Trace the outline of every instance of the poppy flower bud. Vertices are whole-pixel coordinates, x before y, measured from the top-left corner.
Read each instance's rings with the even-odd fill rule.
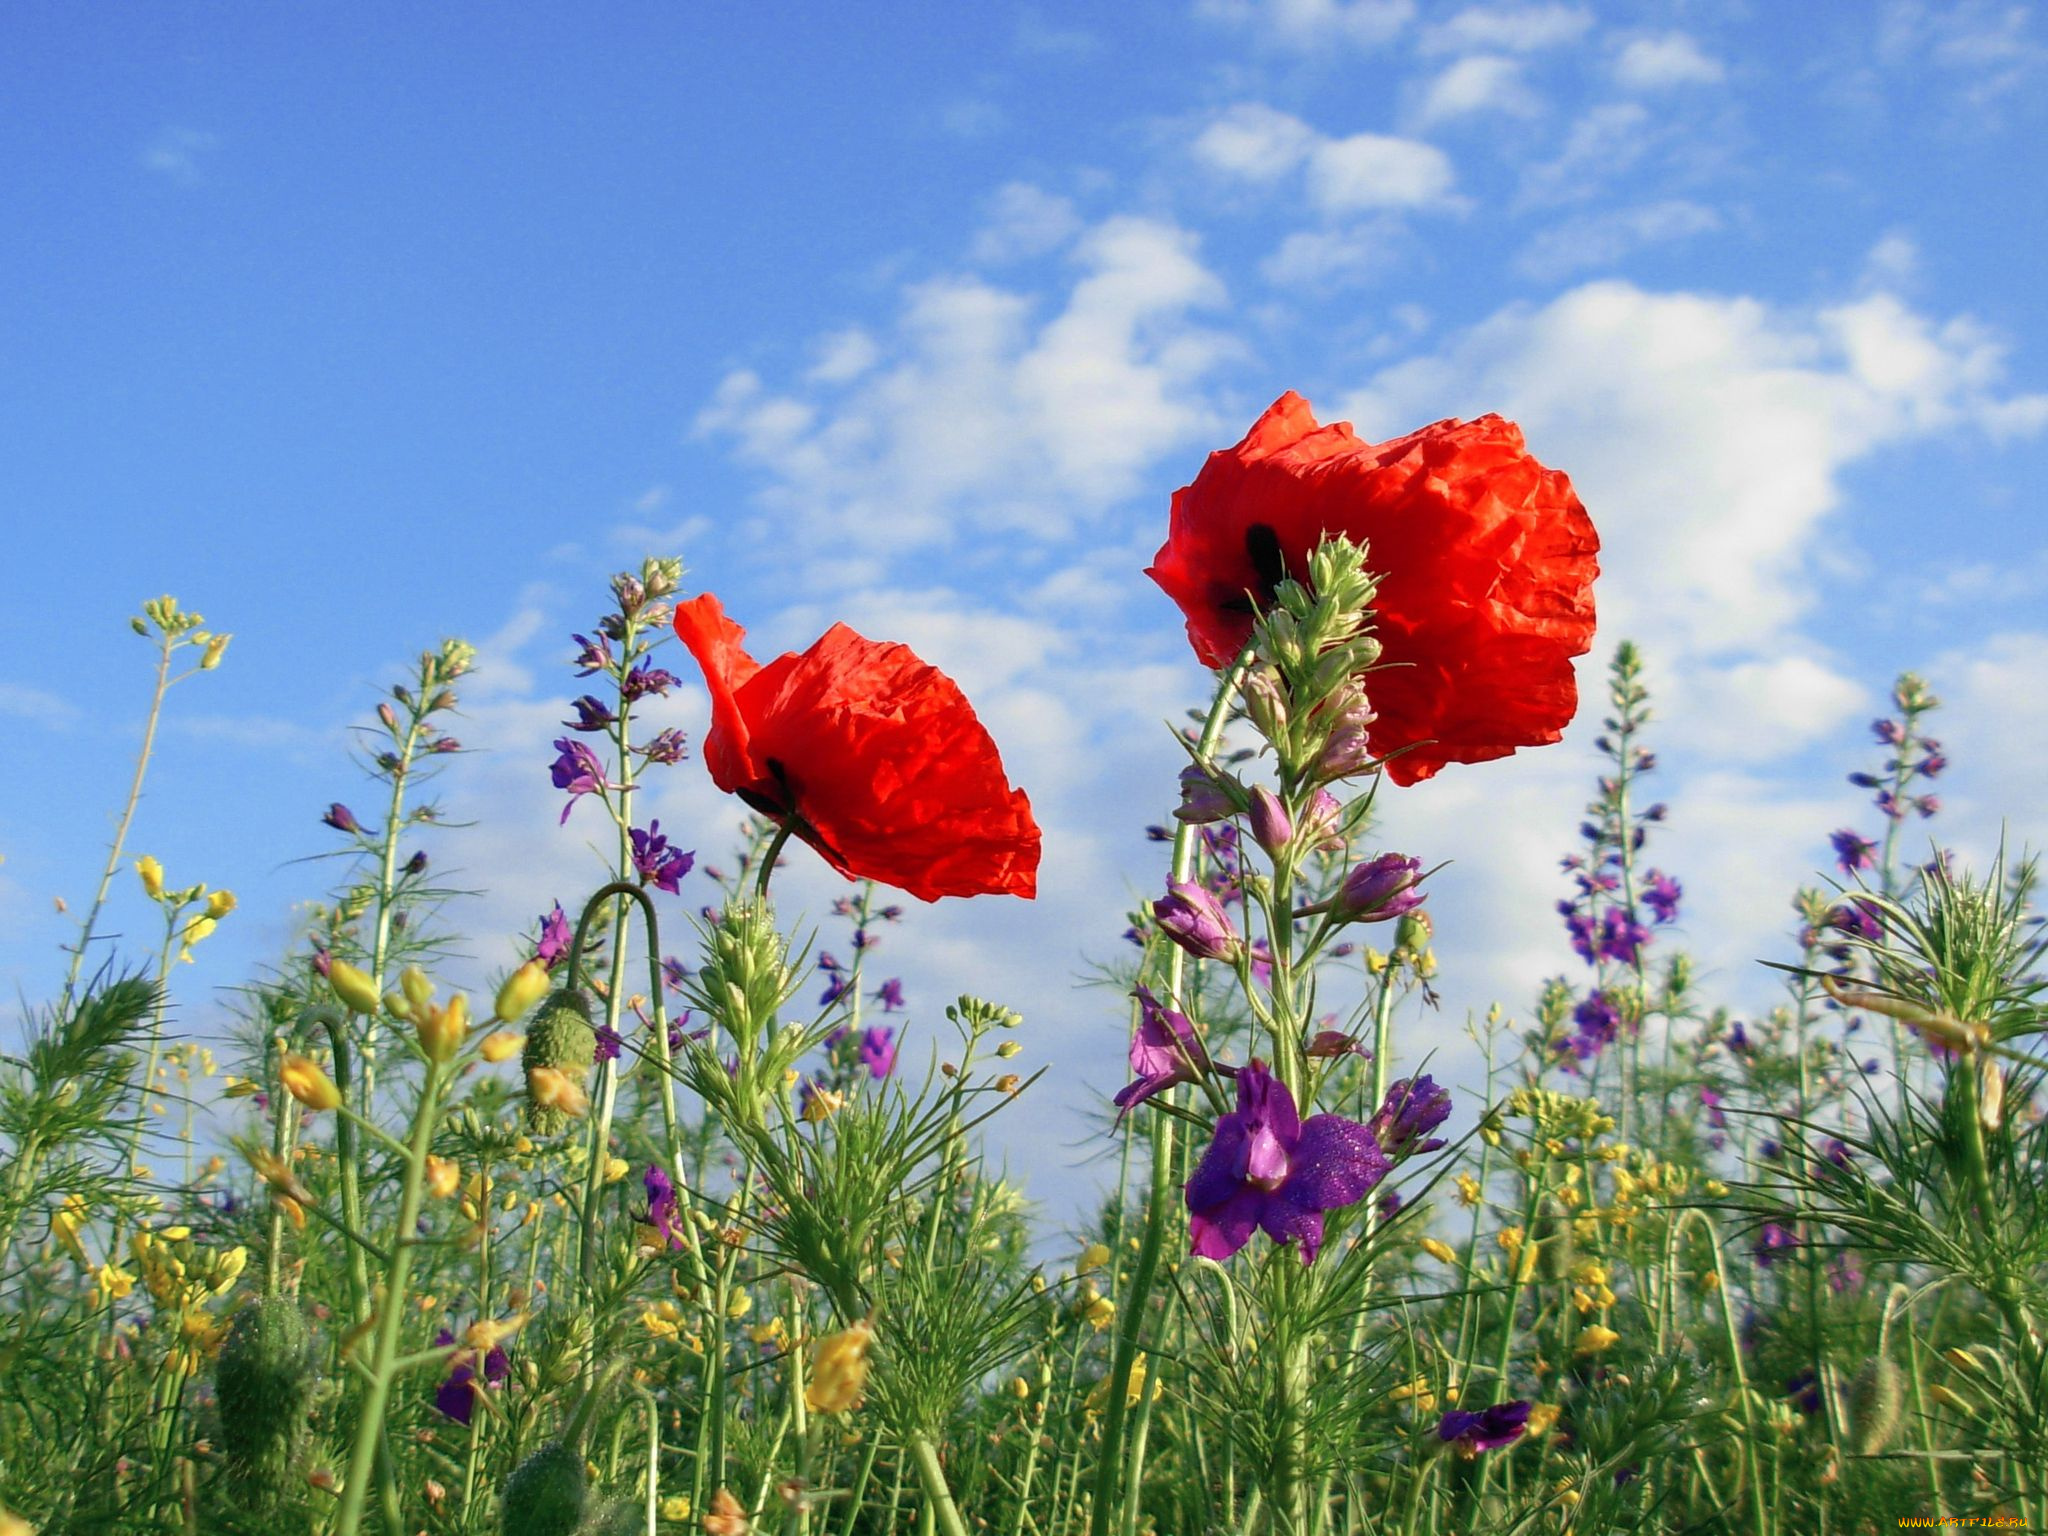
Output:
[[[521,1462],[510,1474],[501,1492],[500,1517],[503,1536],[568,1536],[582,1523],[587,1497],[587,1469],[581,1448],[561,1441],[545,1445]]]
[[[1852,1451],[1859,1455],[1872,1456],[1882,1453],[1898,1430],[1904,1407],[1905,1385],[1902,1371],[1887,1354],[1879,1353],[1869,1359],[1853,1379],[1848,1396],[1848,1421]]]
[[[1269,856],[1277,858],[1293,839],[1294,828],[1283,802],[1270,790],[1261,784],[1251,790],[1250,825],[1254,838]]]
[[[220,1425],[220,1446],[233,1477],[272,1490],[280,1489],[289,1474],[304,1432],[316,1380],[311,1330],[297,1305],[281,1296],[252,1301],[237,1313],[222,1345],[216,1369],[215,1391]]]
[[[1153,915],[1167,936],[1189,954],[1201,959],[1234,960],[1242,950],[1242,942],[1218,899],[1205,888],[1192,882],[1169,880],[1169,895],[1152,904]]]
[[[562,988],[544,1002],[527,1034],[522,1053],[522,1064],[531,1086],[536,1070],[551,1069],[574,1080],[578,1087],[595,1060],[596,1038],[588,997],[578,991]],[[527,1113],[529,1129],[539,1135],[555,1136],[566,1128],[570,1112],[558,1107],[538,1094],[530,1096]]]
[[[1356,867],[1348,874],[1339,893],[1329,904],[1342,921],[1372,922],[1385,921],[1403,916],[1420,906],[1425,896],[1414,888],[1420,876],[1420,859],[1389,852]]]
[[[537,959],[527,962],[512,973],[500,987],[494,1003],[494,1016],[500,1022],[509,1024],[517,1021],[545,995],[550,985],[546,968]]]
[[[344,961],[331,960],[326,977],[337,999],[352,1012],[372,1017],[378,1012],[381,1002],[377,989],[369,976],[358,968]]]
[[[1197,765],[1189,764],[1180,774],[1182,803],[1174,812],[1176,820],[1193,825],[1205,825],[1223,821],[1236,813],[1238,807],[1218,779]]]
[[[343,1102],[340,1090],[315,1062],[301,1055],[287,1054],[281,1068],[281,1078],[288,1092],[306,1108],[317,1111],[334,1109]]]

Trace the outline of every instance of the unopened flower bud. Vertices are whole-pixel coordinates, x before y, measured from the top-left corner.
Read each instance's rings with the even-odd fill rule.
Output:
[[[351,834],[360,831],[360,825],[350,809],[344,804],[334,801],[321,819],[323,823],[338,831]]]
[[[152,901],[161,898],[164,889],[162,865],[154,856],[144,856],[136,861],[135,867],[146,894]]]
[[[1201,959],[1234,960],[1242,949],[1242,942],[1218,899],[1205,888],[1192,882],[1169,880],[1169,895],[1154,903],[1152,911],[1162,930],[1185,951]]]
[[[200,670],[212,670],[217,668],[233,636],[222,634],[212,636],[207,640],[199,665]]]
[[[430,1061],[446,1064],[458,1053],[466,1037],[470,1021],[466,995],[457,993],[444,1005],[427,1004],[416,1010],[415,1026],[420,1046]]]
[[[537,960],[530,960],[514,971],[499,988],[494,1004],[494,1015],[499,1022],[510,1024],[524,1016],[548,991],[550,980],[546,968]]]
[[[433,983],[418,965],[407,965],[400,972],[400,984],[405,996],[414,1009],[421,1008],[431,1000],[434,989]]]
[[[340,1090],[318,1065],[309,1058],[295,1054],[287,1054],[281,1068],[281,1077],[286,1090],[305,1107],[316,1111],[336,1109],[343,1102]]]
[[[1347,876],[1338,895],[1328,905],[1342,920],[1365,922],[1385,921],[1401,917],[1421,906],[1425,896],[1416,888],[1421,868],[1419,859],[1390,852],[1382,854],[1354,868]]]
[[[1177,820],[1194,825],[1206,825],[1222,821],[1236,813],[1237,806],[1217,778],[1196,765],[1191,764],[1182,770],[1180,777],[1182,801],[1174,813]]]
[[[367,974],[347,962],[336,959],[331,961],[328,969],[327,980],[337,999],[352,1012],[366,1016],[373,1016],[378,1012],[381,1000],[374,984]]]
[[[1292,840],[1294,833],[1293,824],[1282,801],[1269,789],[1262,785],[1252,788],[1249,818],[1253,837],[1269,856],[1277,858]]]
[[[873,1329],[867,1321],[860,1321],[850,1328],[819,1341],[805,1393],[806,1404],[813,1413],[845,1413],[858,1403],[865,1386],[869,1367],[868,1355],[873,1339]]]

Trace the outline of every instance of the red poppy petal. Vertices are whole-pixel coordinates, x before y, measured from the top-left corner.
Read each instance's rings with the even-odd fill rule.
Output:
[[[750,733],[746,718],[736,702],[737,692],[761,670],[742,645],[746,630],[726,616],[718,598],[708,592],[675,607],[673,629],[701,666],[711,698],[712,727],[703,744],[703,755],[715,783],[728,794],[751,786],[761,778],[761,770],[750,751]]]
[[[1010,789],[995,745],[954,682],[900,644],[871,642],[843,625],[837,625],[802,655],[772,664],[740,691],[737,700],[753,725],[753,757],[787,784],[814,844],[843,874],[878,879],[920,898],[991,893],[1033,896],[1041,839],[1024,792]]]

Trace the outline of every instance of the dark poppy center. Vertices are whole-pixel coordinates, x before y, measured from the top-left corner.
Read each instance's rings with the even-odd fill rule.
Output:
[[[1270,607],[1274,592],[1280,582],[1288,578],[1286,559],[1277,534],[1269,524],[1255,523],[1246,530],[1244,541],[1246,554],[1256,579],[1247,590],[1224,600],[1221,605],[1226,611],[1252,613]]]

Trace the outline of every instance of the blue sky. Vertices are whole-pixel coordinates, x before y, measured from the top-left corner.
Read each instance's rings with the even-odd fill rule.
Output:
[[[1826,862],[1826,832],[1862,815],[1846,785],[1893,672],[1920,667],[1948,701],[1945,837],[1970,854],[2048,834],[2036,767],[2048,749],[2048,554],[2034,489],[2048,474],[2048,321],[2040,308],[2048,26],[2029,4],[1410,4],[1403,0],[1210,0],[1127,6],[57,6],[10,6],[0,126],[0,713],[18,745],[0,820],[0,983],[34,1000],[61,980],[59,898],[87,901],[147,700],[147,656],[124,619],[165,590],[237,637],[222,669],[177,691],[131,851],[242,894],[243,907],[179,978],[181,1018],[214,1028],[224,988],[284,950],[298,903],[322,893],[325,804],[359,795],[345,733],[417,651],[458,633],[483,648],[445,798],[479,826],[426,845],[479,898],[451,915],[495,965],[532,914],[597,877],[587,831],[557,829],[546,747],[574,691],[566,636],[594,619],[609,571],[676,552],[769,650],[805,644],[835,619],[912,644],[968,688],[1048,830],[1043,900],[921,908],[888,951],[922,1021],[969,988],[1021,1006],[1065,1137],[1118,1077],[1117,1006],[1072,984],[1159,871],[1139,828],[1168,805],[1176,753],[1162,726],[1201,690],[1171,607],[1143,577],[1171,493],[1288,387],[1372,438],[1498,409],[1578,485],[1608,545],[1591,688],[1615,638],[1649,649],[1672,822],[1658,858],[1689,890],[1684,936],[1743,1007],[1769,995],[1752,958],[1781,953],[1790,888]],[[1389,841],[1437,861],[1446,1012],[1409,1036],[1458,1060],[1457,1021],[1496,998],[1516,1013],[1568,958],[1549,905],[1594,765],[1579,729],[1563,745],[1386,797]],[[733,813],[690,762],[643,802],[709,856],[728,845]],[[832,885],[806,871],[784,899],[820,911]],[[111,926],[146,931],[125,878]],[[672,708],[694,734],[704,713],[694,686]]]

